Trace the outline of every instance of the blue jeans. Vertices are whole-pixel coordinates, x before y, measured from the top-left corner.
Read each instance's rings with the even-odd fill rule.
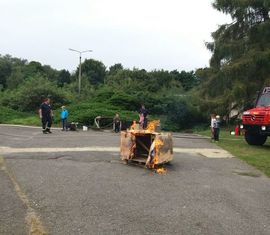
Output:
[[[63,118],[65,119],[62,119],[62,128],[63,130],[67,130],[67,118]]]

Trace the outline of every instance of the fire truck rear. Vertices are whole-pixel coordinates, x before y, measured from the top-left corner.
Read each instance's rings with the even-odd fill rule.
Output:
[[[256,107],[252,109],[245,111],[242,116],[242,123],[241,128],[245,130],[245,138],[248,144],[253,145],[263,145],[266,141],[268,136],[270,136],[270,87],[265,87],[261,93],[259,95],[256,102]]]

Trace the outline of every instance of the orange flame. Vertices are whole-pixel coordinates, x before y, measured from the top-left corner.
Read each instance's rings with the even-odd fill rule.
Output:
[[[165,143],[160,139],[155,139],[155,148],[159,148],[158,149]]]
[[[147,126],[146,130],[150,132],[154,132],[155,131],[157,126],[160,124],[160,120],[154,120],[150,122],[149,122]]]
[[[166,174],[167,173],[167,169],[163,167],[156,169],[156,173],[161,174]]]
[[[156,139],[155,142],[155,157],[158,158],[159,153],[161,146],[165,143],[160,139]]]
[[[155,143],[154,156],[150,164],[149,163],[149,168],[155,169],[154,168],[158,165],[159,161],[158,156],[159,156],[159,152],[160,148],[164,143],[161,139],[155,139]]]

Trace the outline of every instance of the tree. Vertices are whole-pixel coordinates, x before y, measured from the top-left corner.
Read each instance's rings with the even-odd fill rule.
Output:
[[[7,78],[6,82],[8,90],[9,89],[16,89],[17,87],[23,83],[24,79],[24,75],[22,69],[22,67],[16,66],[17,67],[13,67],[12,70],[11,75]]]
[[[108,74],[111,75],[116,74],[119,70],[123,70],[123,67],[121,63],[116,63],[118,64],[114,64],[114,65],[109,67],[109,71]]]
[[[54,108],[57,108],[64,104],[71,103],[68,94],[61,89],[57,87],[55,82],[51,82],[45,77],[43,77],[37,74],[36,76],[30,77],[23,82],[18,89],[14,90],[7,90],[4,96],[1,101],[4,106],[7,106],[16,110],[30,112],[36,111],[39,107],[39,106],[43,99],[48,97],[51,98]]]
[[[270,2],[262,0],[217,0],[213,3],[213,7],[219,11],[230,15],[233,21],[229,24],[221,25],[212,35],[214,41],[206,44],[207,48],[213,53],[210,62],[210,68],[201,70],[196,73],[205,78],[202,83],[200,95],[203,104],[208,104],[210,109],[221,109],[223,113],[228,115],[232,108],[244,109],[248,105],[255,95],[257,90],[270,83],[270,23],[269,16]]]
[[[70,71],[65,70],[61,70],[58,75],[57,78],[57,85],[61,87],[65,86],[63,85],[65,84],[69,84],[71,81],[71,76],[69,72]]]
[[[91,59],[87,59],[82,63],[81,67],[82,71],[82,76],[88,77],[87,78],[92,85],[97,85],[103,83],[104,83],[104,79],[106,74],[106,69],[105,65],[101,62],[96,60]],[[79,72],[79,67],[76,72],[77,76]]]
[[[10,75],[12,71],[12,66],[11,62],[6,58],[8,57],[0,57],[0,84],[1,88],[5,88],[6,86],[6,81],[7,79]]]
[[[34,61],[32,61],[24,67],[24,72],[25,78],[35,76],[37,74],[43,75],[45,72],[44,68],[42,67],[41,63]]]
[[[199,85],[200,81],[199,79],[194,72],[194,71],[187,72],[185,71],[181,71],[180,73],[176,70],[175,70],[170,73],[176,76],[176,80],[180,81],[181,84],[185,91],[189,91],[190,90],[194,87],[198,85]]]
[[[51,81],[58,81],[59,75],[59,71],[56,71],[58,70],[52,68],[51,66],[47,65],[43,65],[42,68],[38,68],[38,71],[37,72],[42,74],[42,76],[46,77]],[[60,72],[61,74],[61,71]]]

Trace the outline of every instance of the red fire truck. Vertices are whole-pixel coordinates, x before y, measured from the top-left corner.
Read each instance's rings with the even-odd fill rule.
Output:
[[[270,87],[265,87],[260,94],[259,94],[257,99],[255,108],[245,111],[242,116],[242,122],[241,129],[245,129],[245,139],[249,145],[262,145],[266,142],[267,136],[270,136]]]

